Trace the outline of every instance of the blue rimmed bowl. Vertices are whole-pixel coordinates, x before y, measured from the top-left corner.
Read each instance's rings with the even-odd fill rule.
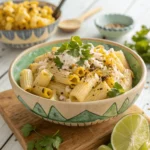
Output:
[[[0,42],[1,42],[7,46],[13,48],[19,48],[24,49],[40,43],[46,42],[54,33],[55,32],[61,16],[61,10],[58,14],[58,15],[55,22],[47,26],[39,28],[23,30],[0,30]],[[46,5],[52,7],[53,11],[56,7],[56,6],[48,2],[42,2],[44,1],[40,2],[39,3],[40,6],[44,6]],[[15,3],[19,3],[23,1],[18,1],[20,2],[13,2]]]
[[[89,38],[85,39],[81,39],[86,43],[91,43],[95,46],[100,44],[104,46],[106,50],[108,50],[113,47],[115,51],[122,50],[128,62],[130,67],[134,74],[133,84],[133,88],[125,93],[116,97],[112,98],[106,98],[108,99],[86,102],[71,102],[53,101],[49,99],[43,98],[25,91],[19,86],[20,74],[21,71],[29,66],[33,62],[36,57],[45,53],[51,51],[52,47],[59,46],[63,43],[69,41],[69,39],[65,40],[60,40],[42,44],[34,46],[23,52],[15,59],[10,68],[9,72],[9,76],[12,87],[19,101],[29,110],[33,113],[42,118],[48,121],[59,124],[70,126],[85,126],[92,125],[103,122],[121,114],[127,110],[138,98],[144,86],[146,80],[147,70],[145,64],[140,56],[132,50],[124,46],[111,41],[99,39],[92,39]]]
[[[107,38],[118,38],[126,34],[130,31],[131,31],[134,26],[134,20],[129,16],[128,16],[121,14],[106,14],[102,15],[96,18],[95,23],[95,24],[101,35],[102,36],[106,37]],[[109,24],[121,24],[125,26],[121,28],[109,28],[105,26]]]

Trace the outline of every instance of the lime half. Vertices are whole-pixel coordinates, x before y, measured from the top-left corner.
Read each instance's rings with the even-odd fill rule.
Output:
[[[102,145],[97,149],[100,150],[112,150],[109,146],[103,145]]]
[[[140,148],[139,150],[150,150],[150,143],[146,142],[145,142]]]
[[[142,145],[146,142],[149,141],[149,125],[147,120],[146,119],[146,118],[139,114],[131,114],[133,115],[128,115],[122,118],[116,125],[113,130],[111,137],[111,143],[114,150],[139,150]]]

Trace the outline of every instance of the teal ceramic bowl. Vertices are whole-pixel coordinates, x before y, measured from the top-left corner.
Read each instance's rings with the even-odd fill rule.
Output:
[[[9,72],[9,76],[12,87],[19,101],[29,110],[33,113],[42,118],[48,121],[59,124],[70,126],[85,126],[92,125],[103,122],[114,117],[119,115],[125,111],[136,101],[140,94],[144,86],[145,81],[147,72],[145,64],[139,55],[132,50],[122,45],[107,40],[91,39],[81,39],[86,43],[93,43],[95,46],[100,44],[104,46],[106,50],[112,48],[116,51],[121,50],[123,51],[130,66],[134,74],[133,84],[133,88],[125,93],[119,96],[112,98],[101,100],[86,102],[71,102],[53,101],[49,99],[43,98],[25,91],[19,86],[20,72],[31,64],[37,56],[41,55],[47,52],[51,51],[52,47],[59,46],[63,43],[69,41],[69,39],[65,40],[60,40],[42,44],[33,47],[28,49],[20,54],[13,62],[10,68]]]
[[[102,15],[96,18],[95,23],[95,24],[101,35],[102,36],[108,38],[118,38],[126,34],[130,31],[131,31],[134,26],[134,22],[132,18],[128,16],[120,14],[104,14],[106,15]],[[109,28],[105,26],[109,24],[121,24],[125,26],[121,28]]]
[[[61,14],[61,12],[59,12],[55,22],[47,26],[42,27],[40,28],[19,30],[0,30],[0,42],[6,45],[7,46],[12,48],[23,49],[39,44],[45,42],[53,35],[56,30],[58,24],[60,20]],[[46,2],[42,1],[44,2],[39,2],[40,7],[41,6],[45,6],[46,5],[52,7],[53,11],[56,7],[56,6],[48,2]],[[13,3],[19,3],[23,1],[21,1],[17,2],[17,1]],[[2,4],[1,2],[0,6]]]

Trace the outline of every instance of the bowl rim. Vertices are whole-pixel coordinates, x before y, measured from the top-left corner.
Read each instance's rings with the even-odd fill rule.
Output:
[[[100,42],[104,42],[106,44],[110,44],[116,46],[120,46],[118,47],[122,48],[126,51],[127,51],[133,55],[137,60],[140,64],[142,68],[142,75],[140,80],[137,85],[128,91],[123,94],[120,95],[112,98],[108,98],[100,100],[95,101],[81,102],[71,102],[55,101],[51,101],[59,104],[66,104],[83,105],[87,105],[95,103],[96,105],[96,103],[113,102],[116,98],[120,99],[123,96],[129,95],[133,92],[135,92],[137,88],[142,86],[145,83],[147,74],[147,69],[145,64],[143,60],[136,52],[129,48],[123,45],[116,42],[111,41],[109,40],[94,38],[81,38],[81,40],[90,40]],[[37,95],[35,95],[24,90],[20,87],[14,79],[13,74],[13,68],[17,61],[24,55],[44,46],[44,45],[47,46],[51,44],[55,44],[61,42],[66,42],[70,40],[71,39],[67,38],[63,39],[52,41],[49,42],[36,45],[27,49],[18,55],[11,64],[9,70],[9,78],[11,85],[13,84],[18,89],[26,94],[30,96],[32,96],[42,99],[40,100],[45,100],[50,101],[49,99],[41,97]]]
[[[127,31],[133,28],[134,27],[134,23],[135,23],[133,18],[130,16],[124,14],[114,13],[109,13],[107,14],[103,14],[98,17],[94,20],[94,22],[97,27],[102,29],[106,31]],[[132,23],[131,24],[121,28],[109,28],[102,25],[98,24],[98,22],[97,22],[100,17],[106,17],[107,16],[119,16],[126,17],[132,21]]]
[[[16,30],[1,30],[0,28],[0,32],[24,32],[28,31],[37,30],[49,27],[49,26],[53,25],[57,22],[59,21],[62,16],[62,11],[60,10],[59,9],[60,13],[57,19],[52,23],[48,25],[42,27],[27,29],[22,29],[18,30],[20,29]],[[46,3],[51,5],[51,6],[56,8],[57,6],[54,4],[50,2],[45,1],[43,0],[44,1],[39,1],[39,3]],[[12,1],[15,3],[20,3],[25,1],[22,0],[20,1]],[[0,6],[1,5],[5,2],[0,2]]]

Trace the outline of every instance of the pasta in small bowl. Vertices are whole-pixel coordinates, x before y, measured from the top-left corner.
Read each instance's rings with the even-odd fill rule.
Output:
[[[55,31],[61,15],[61,12],[58,12],[58,14],[56,18],[52,17],[53,12],[56,7],[52,4],[48,2],[28,1],[17,1],[19,2],[7,1],[9,2],[0,3],[0,21],[1,19],[0,26],[0,42],[1,42],[10,47],[15,48],[25,48],[30,47],[37,44],[42,43],[46,41],[52,36]]]
[[[48,121],[70,126],[84,126],[91,125],[105,121],[122,113],[128,109],[136,100],[139,96],[143,88],[146,78],[146,66],[140,56],[130,49],[114,42],[106,40],[94,39],[81,39],[77,36],[73,36],[71,39],[55,41],[43,44],[30,48],[18,56],[11,65],[9,73],[10,81],[18,99],[24,106],[37,115]]]

